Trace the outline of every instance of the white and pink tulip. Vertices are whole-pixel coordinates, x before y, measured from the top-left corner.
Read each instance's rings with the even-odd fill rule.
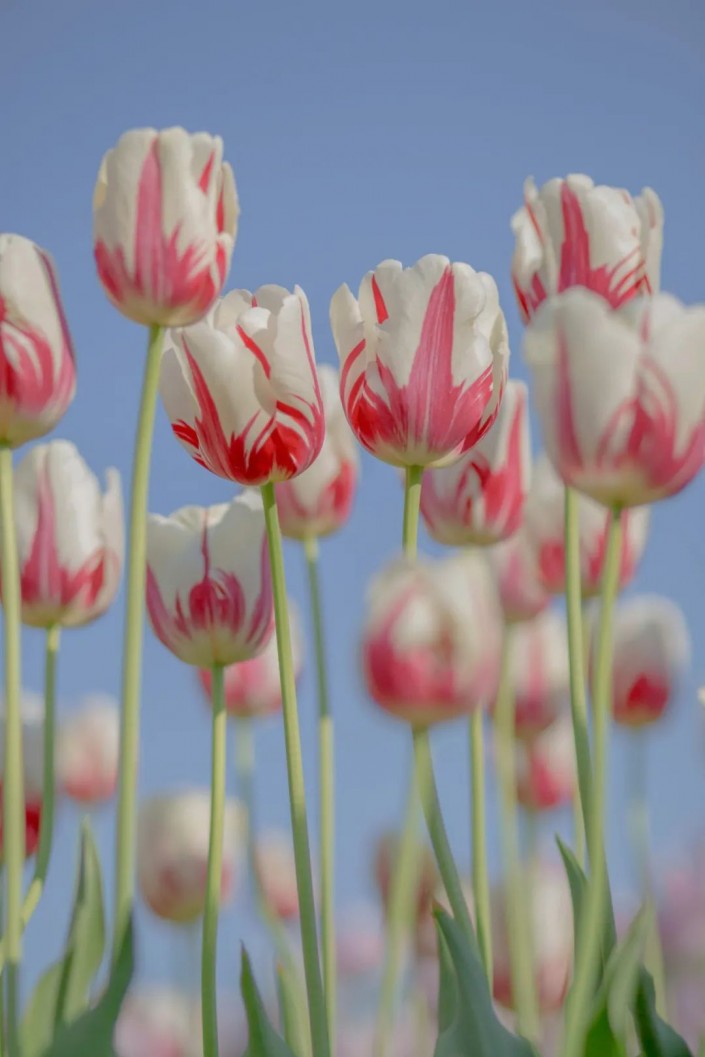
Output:
[[[549,606],[551,598],[540,575],[538,556],[533,542],[523,526],[513,536],[489,549],[488,553],[501,603],[505,621],[510,624],[531,620]]]
[[[22,737],[22,763],[25,805],[25,854],[27,858],[33,856],[38,848],[44,797],[44,702],[42,697],[29,691],[23,691],[21,705]],[[5,706],[0,701],[0,867],[3,859],[3,798],[5,755]]]
[[[528,740],[518,740],[515,746],[517,774],[517,797],[520,804],[529,811],[540,812],[552,810],[570,802],[576,788],[577,768],[572,722],[569,713],[563,713],[544,730],[535,737]]]
[[[517,624],[511,631],[509,662],[514,697],[516,737],[532,738],[552,724],[566,705],[569,692],[569,666],[565,619],[555,611],[549,610],[528,621]]]
[[[79,707],[60,720],[57,742],[57,785],[65,795],[78,804],[90,806],[107,802],[114,796],[117,786],[119,755],[120,727],[119,705],[116,700],[106,694],[94,694],[84,699]]]

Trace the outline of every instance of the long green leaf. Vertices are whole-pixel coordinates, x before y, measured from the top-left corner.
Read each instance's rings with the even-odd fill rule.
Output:
[[[642,912],[636,917],[624,939],[611,953],[594,1002],[594,1008],[585,1046],[585,1057],[627,1057],[627,1043],[631,1012],[635,1005],[639,976],[650,920],[646,913]]]
[[[254,978],[248,955],[243,947],[241,974],[241,990],[247,1017],[249,1036],[245,1057],[296,1057],[291,1048],[274,1029],[267,1014]]]
[[[291,973],[281,962],[277,967],[277,988],[281,1026],[285,1041],[297,1057],[310,1057],[310,1034],[307,1020],[306,1009],[300,1002],[300,991],[297,987],[297,981],[292,979]]]
[[[640,972],[635,1011],[635,1023],[638,1035],[643,1051],[644,1057],[693,1057],[692,1053],[685,1041],[666,1022],[661,1019],[656,1010],[655,990],[653,980],[647,970],[642,968]]]

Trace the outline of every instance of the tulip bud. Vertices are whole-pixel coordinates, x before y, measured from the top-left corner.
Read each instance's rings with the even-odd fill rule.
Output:
[[[569,694],[569,665],[567,647],[567,632],[564,618],[554,611],[548,611],[527,622],[521,623],[512,629],[509,660],[515,707],[515,733],[518,738],[532,738],[554,722],[566,704]],[[494,698],[490,707],[494,709]]]
[[[538,812],[552,810],[570,801],[576,787],[577,769],[572,722],[569,713],[563,713],[534,739],[517,741],[515,748],[517,773],[517,797],[520,804],[529,811]]]
[[[18,235],[2,234],[0,238],[0,444],[15,447],[49,433],[64,415],[74,397],[76,381],[74,352],[60,297],[58,280],[53,262],[48,253],[28,239]]]
[[[44,720],[44,702],[42,697],[27,691],[23,691],[21,707],[22,713],[22,741],[25,812],[25,854],[27,858],[32,857],[38,848],[43,802]],[[4,703],[0,703],[0,863],[3,855],[3,826],[4,818],[2,801],[4,781],[5,751],[5,710]]]
[[[60,721],[57,742],[57,773],[58,785],[67,796],[78,803],[89,806],[106,802],[113,797],[117,785],[119,757],[120,720],[118,703],[109,695],[95,694],[84,699],[80,708]]]
[[[412,268],[403,268],[399,261],[386,260],[363,278],[357,300],[344,283],[333,296],[330,308],[331,324],[341,363],[341,395],[346,416],[359,441],[376,457],[397,466],[430,466],[452,461],[479,441],[494,421],[506,380],[509,351],[507,328],[494,279],[486,273],[477,273],[468,264],[452,263],[446,257],[432,254],[421,258]]]
[[[262,889],[266,905],[279,919],[286,922],[299,918],[299,903],[293,847],[288,834],[275,830],[269,830],[258,835],[255,850],[255,863],[259,883]]]
[[[551,600],[540,576],[538,556],[533,542],[523,527],[509,539],[490,548],[488,555],[495,579],[506,623],[512,624],[530,620],[547,608]]]
[[[102,160],[95,190],[93,208],[95,258],[100,281],[110,301],[128,318],[144,325],[184,326],[202,318],[220,294],[226,278],[236,237],[239,208],[231,166],[222,162],[223,140],[204,133],[191,135],[181,128],[163,130],[139,129],[126,132]]]

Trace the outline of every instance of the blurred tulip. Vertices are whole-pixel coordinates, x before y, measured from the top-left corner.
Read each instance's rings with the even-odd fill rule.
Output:
[[[222,162],[223,140],[204,133],[190,134],[180,127],[159,131],[146,128],[127,131],[102,160],[94,194],[93,213],[94,252],[99,278],[110,301],[128,318],[146,325],[180,326],[196,322],[207,312],[223,288],[236,236],[239,208],[231,166]]]
[[[671,864],[663,880],[662,893],[659,908],[659,923],[668,978],[695,976],[700,979],[701,986],[705,985],[705,844],[702,839],[691,848],[681,863]]]
[[[27,858],[32,857],[38,848],[43,799],[44,719],[44,702],[41,696],[23,690],[22,701],[22,740],[25,812],[25,853]],[[4,704],[0,703],[0,864],[2,859],[3,833],[2,791],[3,785],[5,750],[5,729]]]
[[[57,623],[65,627],[83,626],[101,616],[113,601],[119,586],[124,553],[124,531],[121,480],[117,470],[109,469],[106,474],[107,488],[102,494],[98,478],[90,471],[73,443],[56,440],[32,448],[19,463],[15,476],[15,509],[20,566],[23,623],[35,627],[48,627]]]
[[[573,956],[573,928],[571,896],[566,877],[561,867],[548,862],[540,862],[526,869],[524,881],[530,894],[529,910],[536,989],[541,1012],[545,1014],[561,1008],[569,985]],[[492,891],[492,922],[494,969],[493,990],[496,1001],[506,1008],[513,1008],[511,974],[506,921],[506,908],[504,886],[498,885]]]
[[[564,618],[551,609],[528,622],[520,623],[513,629],[510,647],[510,668],[515,699],[515,731],[518,738],[532,738],[554,722],[567,702],[569,695],[569,666],[567,648],[567,632]]]
[[[511,220],[516,242],[512,263],[512,278],[521,313],[526,322],[546,298],[575,286],[585,287],[604,298],[612,307],[618,307],[636,295],[654,293],[658,290],[662,242],[663,212],[659,197],[649,188],[634,198],[625,190],[607,186],[595,186],[591,178],[581,174],[573,174],[563,179],[553,178],[538,189],[531,178],[524,185],[525,204]]]
[[[58,280],[53,262],[49,254],[30,240],[18,235],[0,234],[0,444],[14,447],[47,434],[64,415],[74,397],[76,381],[74,352],[60,297]]]
[[[673,495],[687,485],[705,462],[705,305],[687,308],[669,295],[633,300],[616,312],[590,291],[574,289],[545,303],[524,337],[526,357],[533,374],[533,389],[547,453],[563,481],[608,506],[637,506]]]
[[[152,988],[146,990],[130,992],[125,1000],[116,1025],[115,1042],[117,1057],[197,1057],[194,1045],[195,1025],[200,1026],[200,1010],[194,1008],[194,1002],[191,996],[163,988]]]
[[[422,478],[421,511],[430,535],[440,543],[454,546],[494,544],[512,535],[519,528],[531,473],[531,459],[526,385],[521,382],[509,380],[494,424],[472,449],[451,466],[428,470]]]
[[[359,461],[357,446],[344,414],[340,399],[337,372],[326,364],[317,369],[325,413],[325,435],[322,448],[311,466],[301,474],[277,485],[276,494],[282,533],[287,537],[301,540],[328,535],[340,528],[349,517],[357,484]]]
[[[298,918],[299,904],[293,847],[289,834],[276,830],[269,829],[257,835],[255,850],[255,864],[257,871],[258,882],[261,887],[267,907],[282,921],[290,921]]]
[[[565,486],[556,473],[547,457],[543,455],[535,462],[531,488],[525,510],[526,531],[536,550],[540,577],[549,592],[561,595],[565,590],[565,560],[564,515]],[[577,494],[582,598],[593,597],[600,593],[610,516],[604,507],[583,495]],[[624,588],[632,580],[645,548],[651,512],[647,506],[624,512],[622,519],[622,544],[619,587]]]
[[[512,537],[490,548],[488,552],[490,563],[494,573],[505,621],[512,624],[530,620],[547,608],[551,600],[539,574],[538,556],[535,548],[524,528],[520,528]]]
[[[400,835],[394,832],[386,832],[378,840],[375,847],[373,867],[375,880],[385,914],[389,912],[389,904],[393,873],[400,843]],[[432,901],[438,889],[438,872],[434,855],[430,848],[425,844],[419,848],[419,860],[415,906],[417,921],[430,915]]]
[[[615,612],[613,680],[612,698],[614,719],[622,725],[636,727],[655,722],[663,715],[677,690],[690,656],[690,636],[682,611],[669,599],[654,595],[641,595],[619,604]]]
[[[498,681],[502,630],[499,604],[489,568],[481,555],[465,553],[442,560],[411,563],[403,558],[390,565],[372,582],[362,644],[363,667],[369,694],[384,710],[418,727],[472,713],[495,694]]]
[[[64,794],[74,801],[87,806],[98,804],[109,800],[113,797],[117,785],[119,754],[120,720],[118,702],[108,695],[94,694],[85,698],[80,707],[60,721],[57,740],[57,781]]]
[[[228,666],[224,673],[225,706],[229,714],[236,717],[262,717],[279,712],[282,706],[281,686],[276,631],[260,654],[250,659]],[[299,621],[294,604],[289,600],[290,630],[295,676],[299,677],[303,662],[303,645]],[[199,680],[210,705],[211,699],[212,672],[209,667],[198,671]]]
[[[168,517],[149,515],[147,538],[147,609],[153,630],[162,643],[184,662],[201,667],[230,664],[251,658],[263,649],[272,634],[273,616],[269,560],[262,505],[256,492],[244,492],[230,503],[211,507],[185,507]]]
[[[536,812],[548,811],[570,802],[576,786],[577,774],[575,747],[571,716],[567,713],[563,713],[533,739],[516,742],[517,798],[525,809]]]
[[[336,947],[337,969],[340,976],[345,978],[349,977],[373,974],[381,967],[384,956],[384,936],[379,913],[374,907],[363,904],[347,908],[338,921],[336,932]]]
[[[325,429],[324,410],[315,366],[309,307],[304,291],[297,286],[292,294],[278,285],[261,286],[254,294],[244,290],[233,291],[220,300],[208,318],[188,329],[172,331],[172,345],[166,348],[162,362],[160,393],[176,437],[197,462],[221,477],[250,485],[284,481],[301,473],[313,463],[322,447]]]
[[[444,256],[432,254],[421,258],[413,267],[404,269],[399,261],[386,260],[362,279],[357,300],[344,283],[333,296],[330,309],[331,324],[341,363],[341,394],[347,419],[360,442],[377,457],[398,466],[428,466],[452,460],[477,443],[493,422],[506,380],[509,349],[507,330],[494,280],[487,273],[477,273],[468,264],[452,263]]]
[[[209,842],[210,796],[207,790],[193,789],[184,792],[154,796],[141,804],[138,817],[137,860],[138,882],[145,902],[155,915],[163,919],[182,924],[197,921],[204,909]],[[224,853],[221,880],[221,904],[230,900],[234,885],[235,858],[240,826],[238,805],[232,800],[226,804],[224,827]]]

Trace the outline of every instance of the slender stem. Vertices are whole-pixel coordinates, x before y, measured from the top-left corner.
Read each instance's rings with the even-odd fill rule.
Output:
[[[526,1037],[536,1043],[540,1032],[539,1014],[531,954],[532,940],[531,925],[528,913],[526,886],[523,882],[520,857],[516,788],[515,727],[515,698],[511,672],[511,652],[512,642],[511,625],[505,628],[500,677],[495,712],[496,763],[500,797],[500,826],[505,875],[505,897],[504,901],[511,969],[512,992],[519,1030]]]
[[[602,940],[604,935],[604,920],[609,910],[609,887],[604,846],[604,824],[612,695],[613,642],[612,637],[614,603],[618,592],[622,533],[621,513],[614,509],[609,525],[601,593],[601,606],[596,648],[593,685],[594,749],[594,774],[587,830],[590,867],[590,883],[578,927],[577,957],[574,981],[567,1008],[563,1053],[564,1057],[579,1057],[582,1053]]]
[[[273,484],[267,483],[261,487],[269,546],[282,695],[291,820],[299,902],[301,937],[307,991],[313,1053],[315,1057],[329,1057],[330,1045],[318,950],[316,914],[310,853],[295,676],[292,655],[281,533]]]
[[[201,987],[203,1046],[204,1057],[218,1057],[217,993],[216,972],[217,932],[222,879],[224,815],[225,810],[227,719],[224,697],[224,673],[222,665],[214,665],[212,671],[212,748],[211,771],[211,806],[206,895],[203,921]]]
[[[4,614],[5,726],[5,751],[3,777],[3,853],[6,879],[5,918],[5,933],[7,993],[7,1040],[9,1057],[19,1057],[18,1022],[18,981],[22,952],[22,890],[25,855],[25,806],[24,797],[21,698],[21,590],[16,535],[12,451],[4,445],[0,450],[0,518],[2,585]]]
[[[483,720],[483,710],[478,707],[469,719],[470,739],[472,802],[472,865],[478,941],[487,978],[491,985],[493,977],[493,967],[489,876],[487,856],[485,754]]]
[[[142,650],[146,572],[146,528],[151,447],[158,390],[164,329],[154,325],[150,330],[133,460],[123,652],[122,698],[118,804],[116,838],[116,873],[113,957],[117,956],[131,914],[134,895],[135,813],[137,786]]]
[[[4,979],[0,969],[0,1057],[5,1057],[6,1052],[5,1007],[5,994]],[[0,923],[3,919],[5,900],[5,872],[0,862]]]
[[[405,479],[405,494],[403,524],[403,549],[405,556],[412,559],[416,557],[421,494],[421,487],[423,467],[412,466],[406,468]]]
[[[321,595],[318,571],[318,546],[316,538],[308,538],[304,545],[308,575],[309,593],[313,624],[316,661],[319,723],[319,835],[321,912],[321,936],[324,988],[330,1040],[335,1039],[336,985],[335,899],[334,892],[335,833],[334,740],[333,718],[330,708]]]

